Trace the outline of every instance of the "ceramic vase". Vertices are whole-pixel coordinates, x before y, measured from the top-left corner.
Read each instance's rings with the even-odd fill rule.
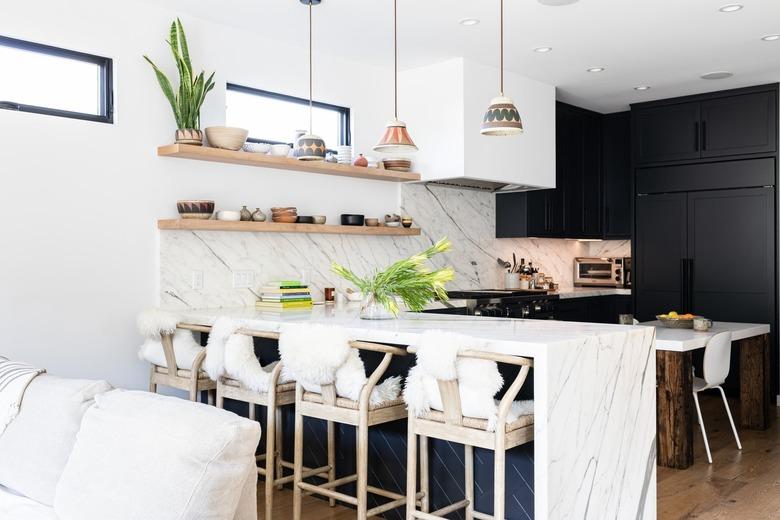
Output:
[[[257,222],[262,222],[266,221],[267,217],[260,209],[261,208],[256,208],[256,209],[251,215],[251,220]]]
[[[361,319],[372,320],[387,320],[396,318],[383,304],[378,301],[374,293],[366,293],[363,298],[360,309],[360,313],[359,315]]]
[[[364,154],[359,154],[359,156],[355,159],[354,164],[354,166],[361,167],[367,167],[368,165],[368,160],[362,155]]]
[[[242,208],[240,211],[240,220],[243,221],[251,221],[252,219],[252,212],[250,212],[246,206],[242,206]]]

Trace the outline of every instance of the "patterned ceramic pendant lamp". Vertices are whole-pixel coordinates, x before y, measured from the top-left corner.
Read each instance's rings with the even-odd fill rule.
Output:
[[[299,137],[295,145],[295,155],[297,159],[308,161],[319,161],[325,159],[327,148],[323,139],[313,133],[313,76],[312,7],[321,3],[321,0],[300,0],[301,3],[308,6],[309,12],[309,120],[309,132]]]
[[[481,134],[491,136],[506,136],[519,134],[523,132],[522,122],[519,113],[512,100],[508,97],[504,95],[504,81],[503,30],[504,22],[503,24],[504,13],[503,0],[500,0],[500,89],[499,96],[493,98],[488,109],[485,114],[481,128]]]
[[[406,124],[398,119],[398,64],[397,41],[397,0],[393,0],[394,40],[394,119],[387,124],[386,130],[380,141],[374,146],[374,150],[378,152],[389,153],[403,153],[416,152],[418,149],[407,131]]]

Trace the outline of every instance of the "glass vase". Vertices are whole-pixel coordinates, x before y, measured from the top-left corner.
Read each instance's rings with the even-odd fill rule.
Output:
[[[387,320],[396,318],[382,303],[378,301],[374,293],[368,293],[364,295],[361,304],[359,318],[369,320]]]

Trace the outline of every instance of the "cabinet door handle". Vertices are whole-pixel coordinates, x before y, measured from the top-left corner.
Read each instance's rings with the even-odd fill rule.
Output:
[[[701,135],[702,133],[701,140],[701,146],[703,151],[707,150],[707,129],[706,120],[701,122]]]
[[[688,288],[687,279],[687,260],[683,258],[680,261],[680,301],[681,311],[684,313],[688,311],[684,308],[687,304],[688,299],[687,294],[687,286]]]
[[[694,150],[698,152],[699,150],[700,135],[699,134],[699,122],[695,122],[694,125]]]
[[[694,259],[688,259],[688,272],[687,276],[688,280],[688,310],[685,312],[693,312],[694,300]]]

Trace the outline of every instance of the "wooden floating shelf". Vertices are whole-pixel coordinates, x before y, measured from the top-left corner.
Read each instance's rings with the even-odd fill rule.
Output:
[[[158,147],[157,154],[162,157],[171,157],[267,168],[288,170],[300,172],[315,173],[356,178],[397,182],[409,182],[420,181],[421,175],[414,173],[330,163],[322,161],[300,161],[292,158],[240,151],[234,151],[203,146],[172,144]]]
[[[352,226],[285,223],[263,222],[231,221],[188,219],[159,219],[158,224],[158,230],[185,230],[251,232],[304,233],[360,235],[396,236],[419,236],[421,232],[420,228]]]

